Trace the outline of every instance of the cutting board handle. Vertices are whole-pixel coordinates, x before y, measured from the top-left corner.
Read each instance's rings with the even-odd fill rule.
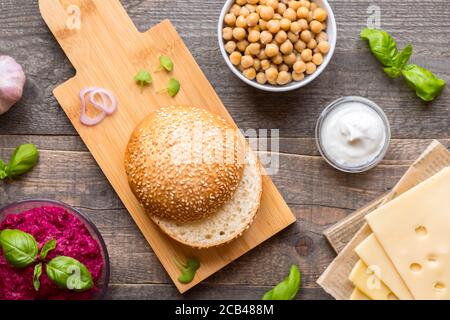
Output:
[[[114,49],[113,44],[117,42],[117,37],[126,46],[126,42],[131,43],[141,35],[123,7],[119,0],[39,0],[39,6],[42,17],[61,46],[74,67],[79,70],[98,62],[99,57],[104,56],[104,52],[110,52],[114,55]]]

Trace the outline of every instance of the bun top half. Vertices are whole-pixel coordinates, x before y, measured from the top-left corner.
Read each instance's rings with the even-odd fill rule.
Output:
[[[131,136],[125,155],[125,167],[131,189],[147,213],[158,217],[171,219],[181,223],[200,220],[213,215],[232,198],[242,178],[244,166],[244,146],[237,129],[222,118],[205,110],[191,107],[172,106],[162,108],[151,114],[140,123]]]

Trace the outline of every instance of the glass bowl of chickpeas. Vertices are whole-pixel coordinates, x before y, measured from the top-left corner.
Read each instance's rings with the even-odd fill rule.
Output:
[[[319,76],[328,65],[334,53],[337,35],[336,23],[332,9],[326,0],[227,0],[223,8],[219,21],[218,30],[219,46],[226,63],[234,74],[244,82],[254,87],[265,91],[278,92],[284,92],[294,90],[305,86]]]

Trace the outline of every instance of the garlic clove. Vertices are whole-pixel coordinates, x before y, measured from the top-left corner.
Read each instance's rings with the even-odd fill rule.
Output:
[[[22,67],[11,57],[3,55],[4,56],[0,56],[0,116],[6,112],[16,103],[22,98],[24,85],[25,85],[26,77]]]

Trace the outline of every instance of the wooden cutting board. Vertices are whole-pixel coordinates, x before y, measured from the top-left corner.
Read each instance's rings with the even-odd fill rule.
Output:
[[[176,105],[186,105],[204,108],[225,118],[234,123],[224,106],[171,23],[167,19],[144,33],[139,32],[118,0],[40,0],[39,4],[42,16],[76,70],[76,76],[55,89],[54,94],[56,98],[108,179],[179,290],[183,293],[288,226],[296,221],[294,216],[269,177],[264,177],[262,201],[260,209],[253,225],[241,238],[221,247],[205,250],[198,250],[186,247],[172,240],[160,231],[145,213],[131,192],[124,169],[124,152],[130,136],[136,125],[147,115],[161,106]],[[118,99],[118,111],[96,127],[85,127],[79,121],[81,104],[79,96],[80,90],[87,86],[97,86],[106,88],[112,91]],[[173,59],[175,66],[172,76],[165,72],[153,73],[154,85],[142,91],[135,83],[133,77],[140,69],[155,70],[159,64],[158,59],[161,54],[169,56]],[[187,285],[180,284],[177,280],[179,273],[173,261],[174,257],[184,260],[193,255],[201,260],[201,267],[194,281]],[[167,84],[170,76],[177,78],[181,83],[182,89],[175,98],[156,92]]]

